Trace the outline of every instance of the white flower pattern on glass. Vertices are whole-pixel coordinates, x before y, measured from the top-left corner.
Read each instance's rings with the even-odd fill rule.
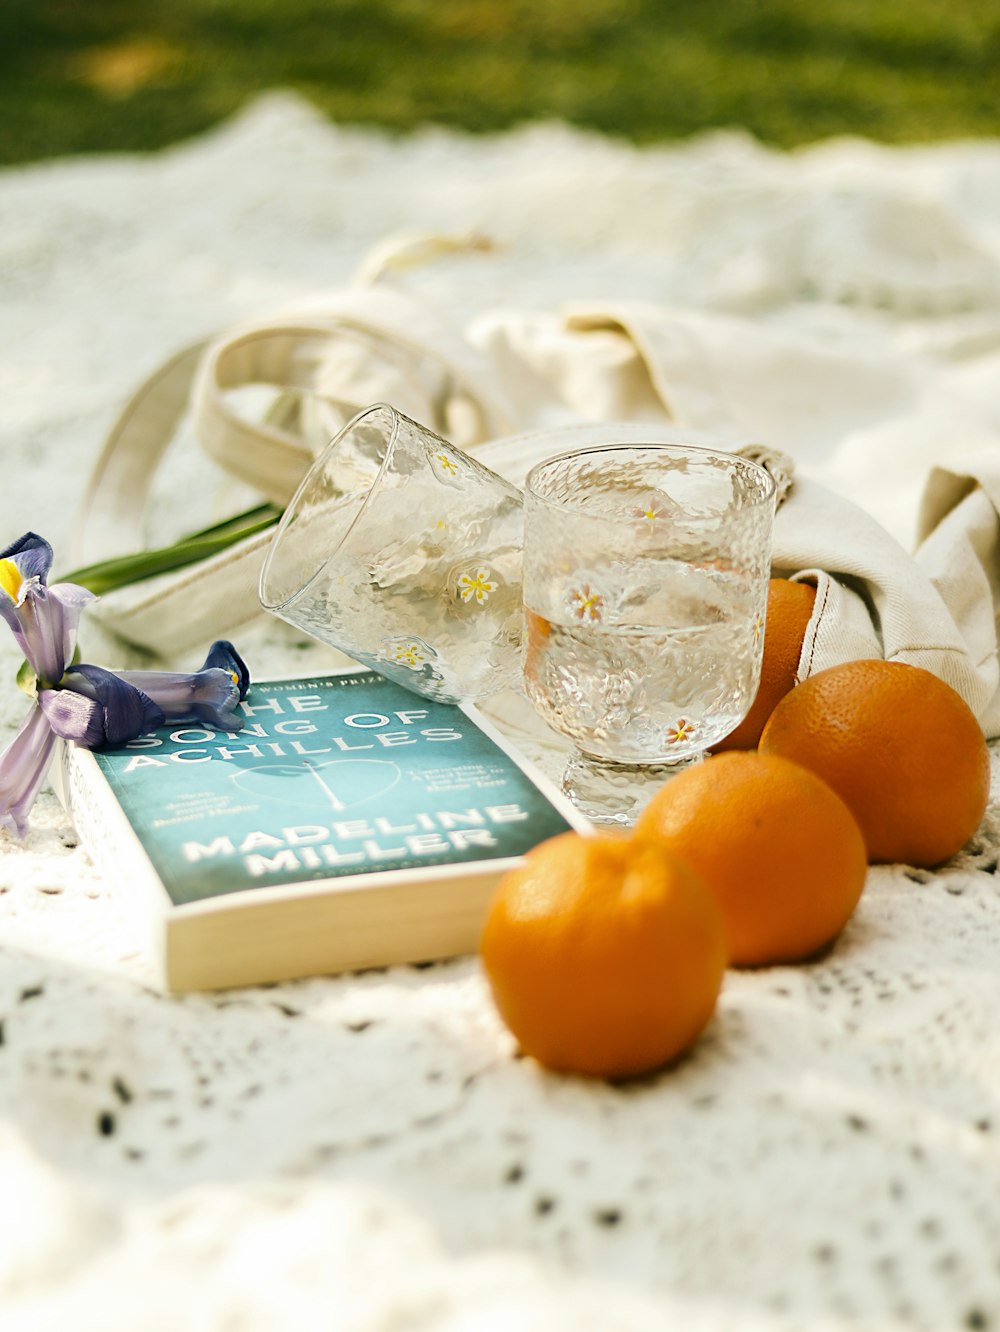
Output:
[[[602,594],[592,587],[590,583],[584,583],[578,588],[571,590],[568,596],[568,603],[571,610],[577,620],[587,623],[598,623],[604,618],[605,600]]]
[[[469,603],[473,601],[480,606],[486,604],[490,595],[498,589],[499,583],[492,578],[490,569],[484,566],[479,566],[474,571],[460,574],[457,579],[457,587],[459,596],[462,602]]]
[[[440,479],[451,481],[458,477],[460,469],[457,459],[446,450],[442,449],[431,455],[430,459],[431,467]]]
[[[698,722],[682,717],[666,729],[666,741],[671,747],[691,740],[698,730]]]
[[[421,640],[413,638],[386,640],[379,655],[385,660],[418,672],[438,655],[432,648]]]
[[[661,519],[667,516],[669,510],[662,499],[652,495],[643,498],[639,505],[632,510],[632,516],[645,522],[648,527],[652,528]]]

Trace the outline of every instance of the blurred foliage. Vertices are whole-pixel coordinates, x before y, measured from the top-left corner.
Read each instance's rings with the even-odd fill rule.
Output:
[[[670,139],[713,127],[740,125],[767,142],[790,146],[846,132],[897,143],[1000,132],[1000,5],[997,0],[699,0],[241,0],[3,0],[0,4],[0,160],[7,163],[80,151],[148,149],[172,142],[210,126],[265,88],[286,87],[301,91],[338,121],[371,123],[402,131],[424,121],[488,132],[533,119],[558,118],[641,142]]]

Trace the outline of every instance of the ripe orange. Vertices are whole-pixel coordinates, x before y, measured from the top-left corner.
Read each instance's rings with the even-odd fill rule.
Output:
[[[694,1041],[714,1012],[726,964],[725,930],[717,902],[689,866],[657,847],[636,845],[631,839],[566,833],[542,843],[500,881],[490,904],[479,950],[498,1011],[526,1053],[550,1069],[615,1079],[646,1073],[674,1059]]]
[[[976,830],[985,812],[989,791],[989,756],[982,730],[972,710],[952,688],[925,669],[898,662],[859,660],[823,670],[799,685],[779,703],[761,735],[761,752],[785,757],[807,766],[833,787],[850,807],[863,831],[870,860],[931,867],[953,856]]]
[[[755,699],[746,717],[730,734],[712,748],[714,753],[733,749],[752,749],[756,747],[765,723],[779,700],[793,688],[805,633],[814,608],[816,589],[812,584],[774,578],[769,581],[760,682]]]
[[[731,962],[735,965],[756,965],[798,961],[807,958],[835,937],[850,918],[864,887],[867,867],[864,843],[859,828],[843,801],[811,772],[787,760],[754,752],[733,752],[709,758],[672,778],[654,796],[635,824],[634,838],[670,849],[688,862],[717,896],[725,918]]]

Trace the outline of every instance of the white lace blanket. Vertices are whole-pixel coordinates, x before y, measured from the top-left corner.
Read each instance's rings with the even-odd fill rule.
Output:
[[[96,875],[48,791],[24,844],[0,843],[0,1325],[4,1332],[174,1332],[186,1330],[397,1332],[713,1329],[982,1329],[1000,1326],[1000,819],[993,811],[968,852],[936,874],[876,869],[852,924],[829,956],[808,966],[729,975],[712,1029],[678,1068],[624,1089],[550,1076],[514,1056],[473,959],[208,996],[167,999],[152,988],[149,960],[125,926],[128,884]],[[549,125],[486,141],[430,131],[409,140],[327,126],[299,101],[270,95],[223,129],[158,156],[48,163],[0,173],[0,436],[3,452],[0,541],[34,528],[66,550],[82,482],[118,407],[142,375],[195,336],[344,284],[392,232],[485,233],[495,248],[450,254],[404,278],[460,320],[496,304],[547,309],[565,301],[642,297],[881,338],[964,392],[986,425],[1000,431],[1000,142],[893,151],[851,141],[785,156],[731,134],[648,152]],[[279,625],[259,623],[241,644],[258,675],[323,665],[322,650],[294,651]],[[165,524],[212,500],[213,482],[192,464],[160,506]],[[0,643],[0,721],[9,735],[21,714],[12,641]],[[116,664],[99,630],[84,623],[85,655]],[[962,444],[942,429],[941,458]]]

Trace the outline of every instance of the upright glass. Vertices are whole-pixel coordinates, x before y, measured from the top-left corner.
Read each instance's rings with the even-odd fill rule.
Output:
[[[523,511],[521,491],[475,460],[387,404],[375,404],[349,422],[310,469],[285,512],[267,553],[258,592],[264,608],[414,691],[444,702],[477,701],[521,682],[521,576]]]
[[[683,445],[613,443],[559,455],[535,465],[526,479],[523,589],[526,625],[525,691],[543,720],[577,748],[564,776],[564,790],[590,817],[599,822],[631,823],[657,785],[730,732],[748,712],[759,683],[776,485],[766,470],[739,455]]]

